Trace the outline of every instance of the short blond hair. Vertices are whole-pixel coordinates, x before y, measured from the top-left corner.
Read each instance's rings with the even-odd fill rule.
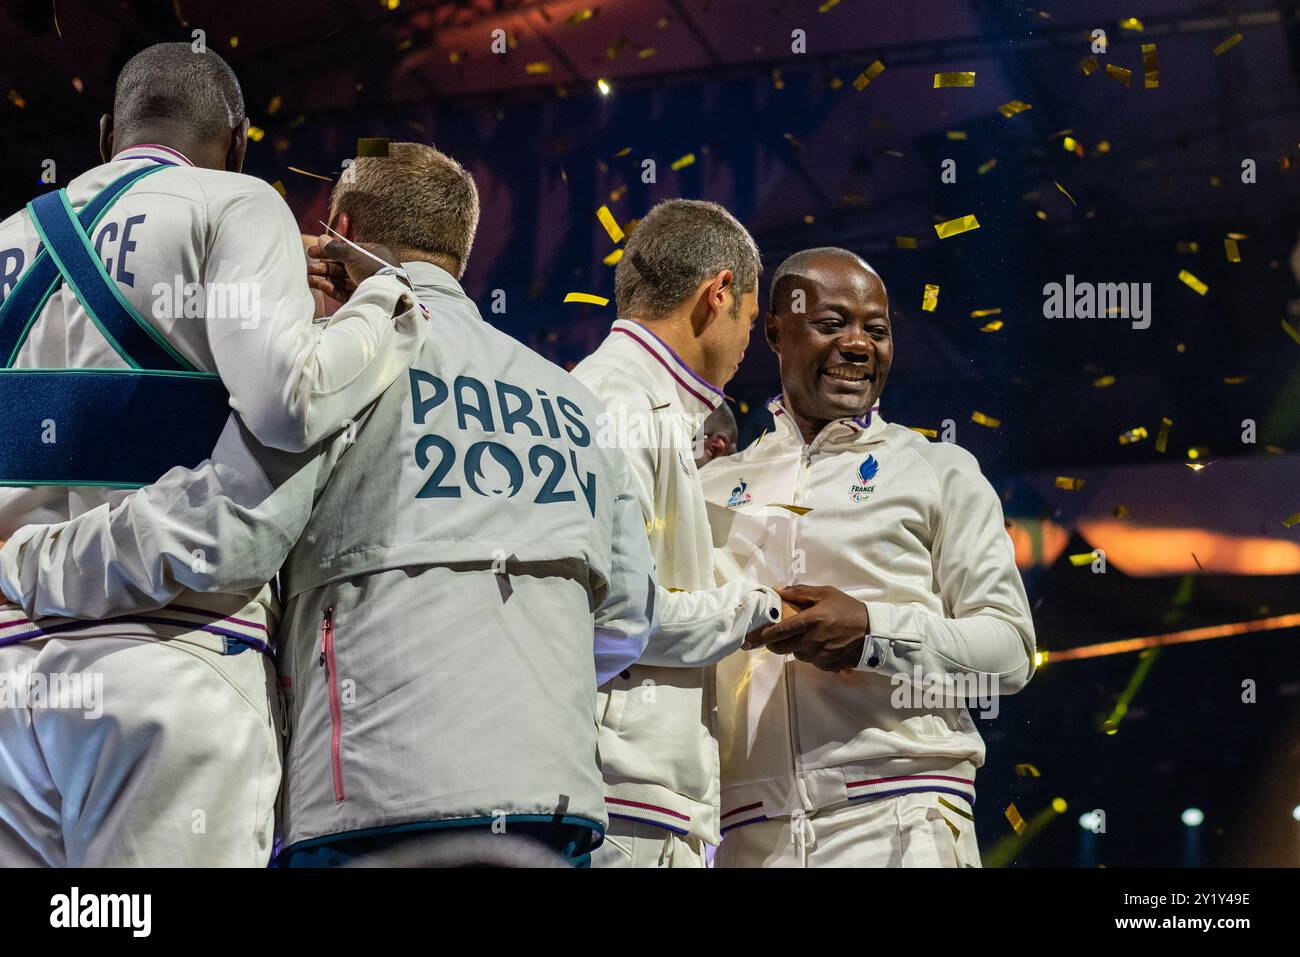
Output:
[[[331,222],[341,213],[348,214],[352,237],[359,242],[383,243],[399,255],[419,256],[440,255],[454,259],[457,277],[464,274],[479,218],[478,192],[471,176],[457,161],[433,147],[417,143],[389,143],[387,157],[357,157],[333,188],[330,205]]]

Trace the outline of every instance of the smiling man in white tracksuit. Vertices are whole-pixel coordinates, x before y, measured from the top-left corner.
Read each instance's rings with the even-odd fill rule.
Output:
[[[280,570],[284,612],[278,660],[290,731],[283,798],[281,864],[340,864],[442,830],[530,836],[581,864],[600,841],[607,820],[597,757],[596,687],[638,659],[652,630],[656,587],[652,559],[623,454],[596,442],[602,404],[574,378],[484,321],[457,281],[467,260],[478,218],[477,192],[466,170],[426,145],[394,143],[387,157],[360,157],[333,194],[333,218],[340,231],[398,259],[429,321],[420,323],[418,351],[407,372],[349,427],[304,455],[290,456],[263,448],[243,431],[227,430],[211,461],[194,470],[176,469],[110,510],[107,505],[61,525],[22,528],[0,552],[0,589],[37,613],[51,601],[81,614],[114,614],[159,606],[184,588],[246,596]],[[187,560],[195,546],[210,555],[202,569]]]
[[[408,289],[391,277],[370,279],[324,331],[312,326],[314,309],[298,227],[280,196],[263,181],[241,174],[248,125],[237,80],[219,56],[182,44],[151,46],[125,65],[100,136],[104,162],[0,223],[0,376],[6,420],[0,439],[0,540],[26,524],[61,521],[115,503],[177,464],[196,465],[209,455],[233,408],[253,435],[272,447],[301,451],[339,428],[400,375],[414,353],[420,318]],[[282,743],[267,650],[274,618],[269,593],[256,591],[240,597],[178,594],[169,606],[111,621],[70,621],[77,601],[71,582],[35,610],[0,600],[0,865],[260,865],[270,856]],[[46,694],[56,681],[77,692],[69,698]],[[199,567],[212,557],[196,549],[188,560]]]
[[[630,236],[615,274],[618,318],[606,340],[573,373],[606,403],[600,441],[624,450],[658,573],[660,627],[640,661],[601,689],[600,751],[611,823],[606,843],[593,859],[601,867],[705,867],[705,845],[716,845],[719,837],[719,787],[713,664],[736,649],[751,629],[781,619],[782,605],[774,591],[742,578],[716,585],[711,535],[695,462],[694,439],[705,419],[724,402],[720,389],[736,372],[757,315],[758,250],[744,227],[720,206],[699,201],[671,200],[654,207]]]
[[[710,463],[700,475],[719,539],[725,541],[726,559],[806,609],[751,636],[746,649],[718,664],[723,838],[716,866],[979,866],[973,813],[975,773],[986,753],[967,706],[995,711],[996,695],[1019,691],[1033,673],[1034,630],[997,497],[971,455],[954,444],[928,442],[913,430],[886,423],[875,409],[892,364],[893,346],[887,294],[879,276],[855,254],[829,247],[795,254],[775,275],[765,333],[780,362],[782,394],[771,402],[775,428],[741,453]]]

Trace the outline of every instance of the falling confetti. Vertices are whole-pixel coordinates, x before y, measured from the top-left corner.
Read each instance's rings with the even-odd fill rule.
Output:
[[[1119,25],[1121,29],[1139,32],[1144,31],[1144,26],[1141,20],[1135,17],[1130,17],[1119,21]]]
[[[1300,523],[1300,511],[1283,519],[1282,522],[1288,528],[1292,527]]]
[[[939,238],[943,239],[981,228],[975,214],[969,214],[964,216],[938,223],[934,227]]]
[[[1016,834],[1023,834],[1026,829],[1027,825],[1014,803],[1011,803],[1006,809],[1004,814]]]
[[[949,88],[974,87],[976,74],[974,71],[957,71],[955,72],[942,72],[934,74],[933,89]]]
[[[977,411],[972,412],[971,421],[989,428],[995,429],[1000,426],[1001,420],[984,414],[984,413]]]
[[[579,9],[569,16],[565,21],[567,25],[575,25],[590,19],[595,15],[596,11],[589,7]]]
[[[1118,438],[1119,443],[1122,445],[1132,444],[1143,440],[1149,436],[1146,428],[1139,426],[1122,433]]]
[[[968,137],[966,132],[961,130],[948,130],[945,134],[947,139],[951,141],[966,141]]]
[[[1072,554],[1068,556],[1072,566],[1079,567],[1090,565],[1100,556],[1096,550],[1085,553]]]
[[[1081,61],[1080,67],[1084,75],[1088,76],[1100,69],[1100,64],[1096,56],[1090,56]]]
[[[971,318],[983,318],[989,316],[993,316],[1000,315],[1002,312],[1001,306],[996,308],[978,309],[971,312]]]
[[[286,196],[286,189],[282,181],[278,179],[272,182],[272,186],[282,198]]]
[[[1177,243],[1177,251],[1180,253],[1197,253],[1199,249],[1199,244],[1194,241],[1181,241]]]
[[[938,298],[940,289],[939,285],[931,284],[925,284],[923,292],[923,297],[922,310],[928,312],[934,312],[937,307]]]
[[[597,210],[596,215],[600,223],[604,228],[610,237],[611,241],[617,244],[622,241],[624,237],[624,233],[606,205],[603,205]]]
[[[1018,100],[1013,100],[999,106],[998,109],[1004,117],[1010,118],[1019,113],[1032,109],[1032,105]]]
[[[525,64],[525,70],[526,74],[530,75],[547,74],[551,72],[551,66],[549,62],[545,61],[536,61]]]
[[[900,249],[917,249],[917,241],[915,237],[907,236],[896,236],[896,246]]]
[[[1151,43],[1141,45],[1144,73],[1144,88],[1151,89],[1159,87],[1159,62],[1156,44]]]
[[[1002,319],[997,319],[981,327],[980,331],[985,333],[998,331],[1003,327],[1004,323]]]
[[[1126,86],[1130,86],[1132,72],[1130,69],[1119,67],[1112,64],[1107,64],[1105,68],[1107,76],[1112,78]]]
[[[786,509],[797,516],[801,516],[805,515],[813,510],[812,508],[790,504],[770,503],[767,507]]]
[[[1203,297],[1208,291],[1208,286],[1202,281],[1190,272],[1184,269],[1178,273],[1179,280]]]
[[[599,306],[606,306],[609,302],[608,298],[586,293],[576,292],[568,292],[564,299],[565,303],[575,302],[582,303],[587,303]]]
[[[1166,451],[1169,433],[1173,423],[1171,419],[1167,417],[1162,417],[1160,426],[1155,444],[1155,448],[1157,452],[1162,453]]]
[[[825,0],[818,8],[818,13],[825,13],[827,12],[839,4],[842,0]]]
[[[1058,182],[1054,181],[1056,187],[1071,203],[1077,207],[1077,203],[1068,191]]]
[[[602,264],[609,266],[614,266],[620,261],[623,255],[624,251],[621,247],[613,251],[602,259]]]
[[[1281,323],[1284,330],[1297,344],[1300,344],[1300,333],[1284,319]]]
[[[1213,52],[1216,57],[1220,56],[1237,45],[1242,41],[1243,37],[1242,33],[1234,33],[1219,44],[1213,48]]]
[[[1093,384],[1094,388],[1103,388],[1108,387],[1114,384],[1116,380],[1115,375],[1105,375],[1094,379]]]
[[[1057,476],[1054,483],[1056,488],[1071,491],[1081,491],[1086,481],[1083,479],[1065,476]]]
[[[1033,764],[1027,763],[1015,764],[1015,772],[1020,777],[1028,777],[1037,778],[1041,776],[1039,771]]]
[[[933,439],[938,438],[938,431],[933,429],[929,429],[921,427],[909,427],[910,430],[918,433],[928,438]]]
[[[1224,249],[1227,260],[1231,263],[1240,263],[1242,260],[1239,249],[1237,240],[1230,237],[1225,237],[1224,241]]]
[[[673,161],[670,166],[672,171],[679,171],[694,164],[696,160],[695,154],[692,152],[684,155]]]
[[[979,166],[977,169],[978,175],[984,175],[997,166],[998,161],[995,156]]]
[[[866,88],[872,80],[886,70],[884,65],[881,61],[877,60],[871,64],[854,80],[853,85],[856,90],[860,91]]]
[[[1117,518],[1122,518],[1129,514],[1130,510],[1126,505],[1121,504],[1116,506],[1112,510],[1112,514]]]

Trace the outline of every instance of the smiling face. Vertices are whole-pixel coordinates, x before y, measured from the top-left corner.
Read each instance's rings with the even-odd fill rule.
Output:
[[[886,289],[879,276],[852,254],[821,254],[779,279],[766,322],[768,342],[779,357],[782,388],[791,411],[808,439],[830,420],[860,416],[873,407],[883,390],[892,364],[893,341]]]

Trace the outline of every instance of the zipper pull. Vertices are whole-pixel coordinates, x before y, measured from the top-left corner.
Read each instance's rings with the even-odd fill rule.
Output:
[[[332,631],[332,625],[333,607],[330,607],[325,610],[321,627],[322,635],[322,641],[318,664],[323,668],[326,664],[326,643]]]

